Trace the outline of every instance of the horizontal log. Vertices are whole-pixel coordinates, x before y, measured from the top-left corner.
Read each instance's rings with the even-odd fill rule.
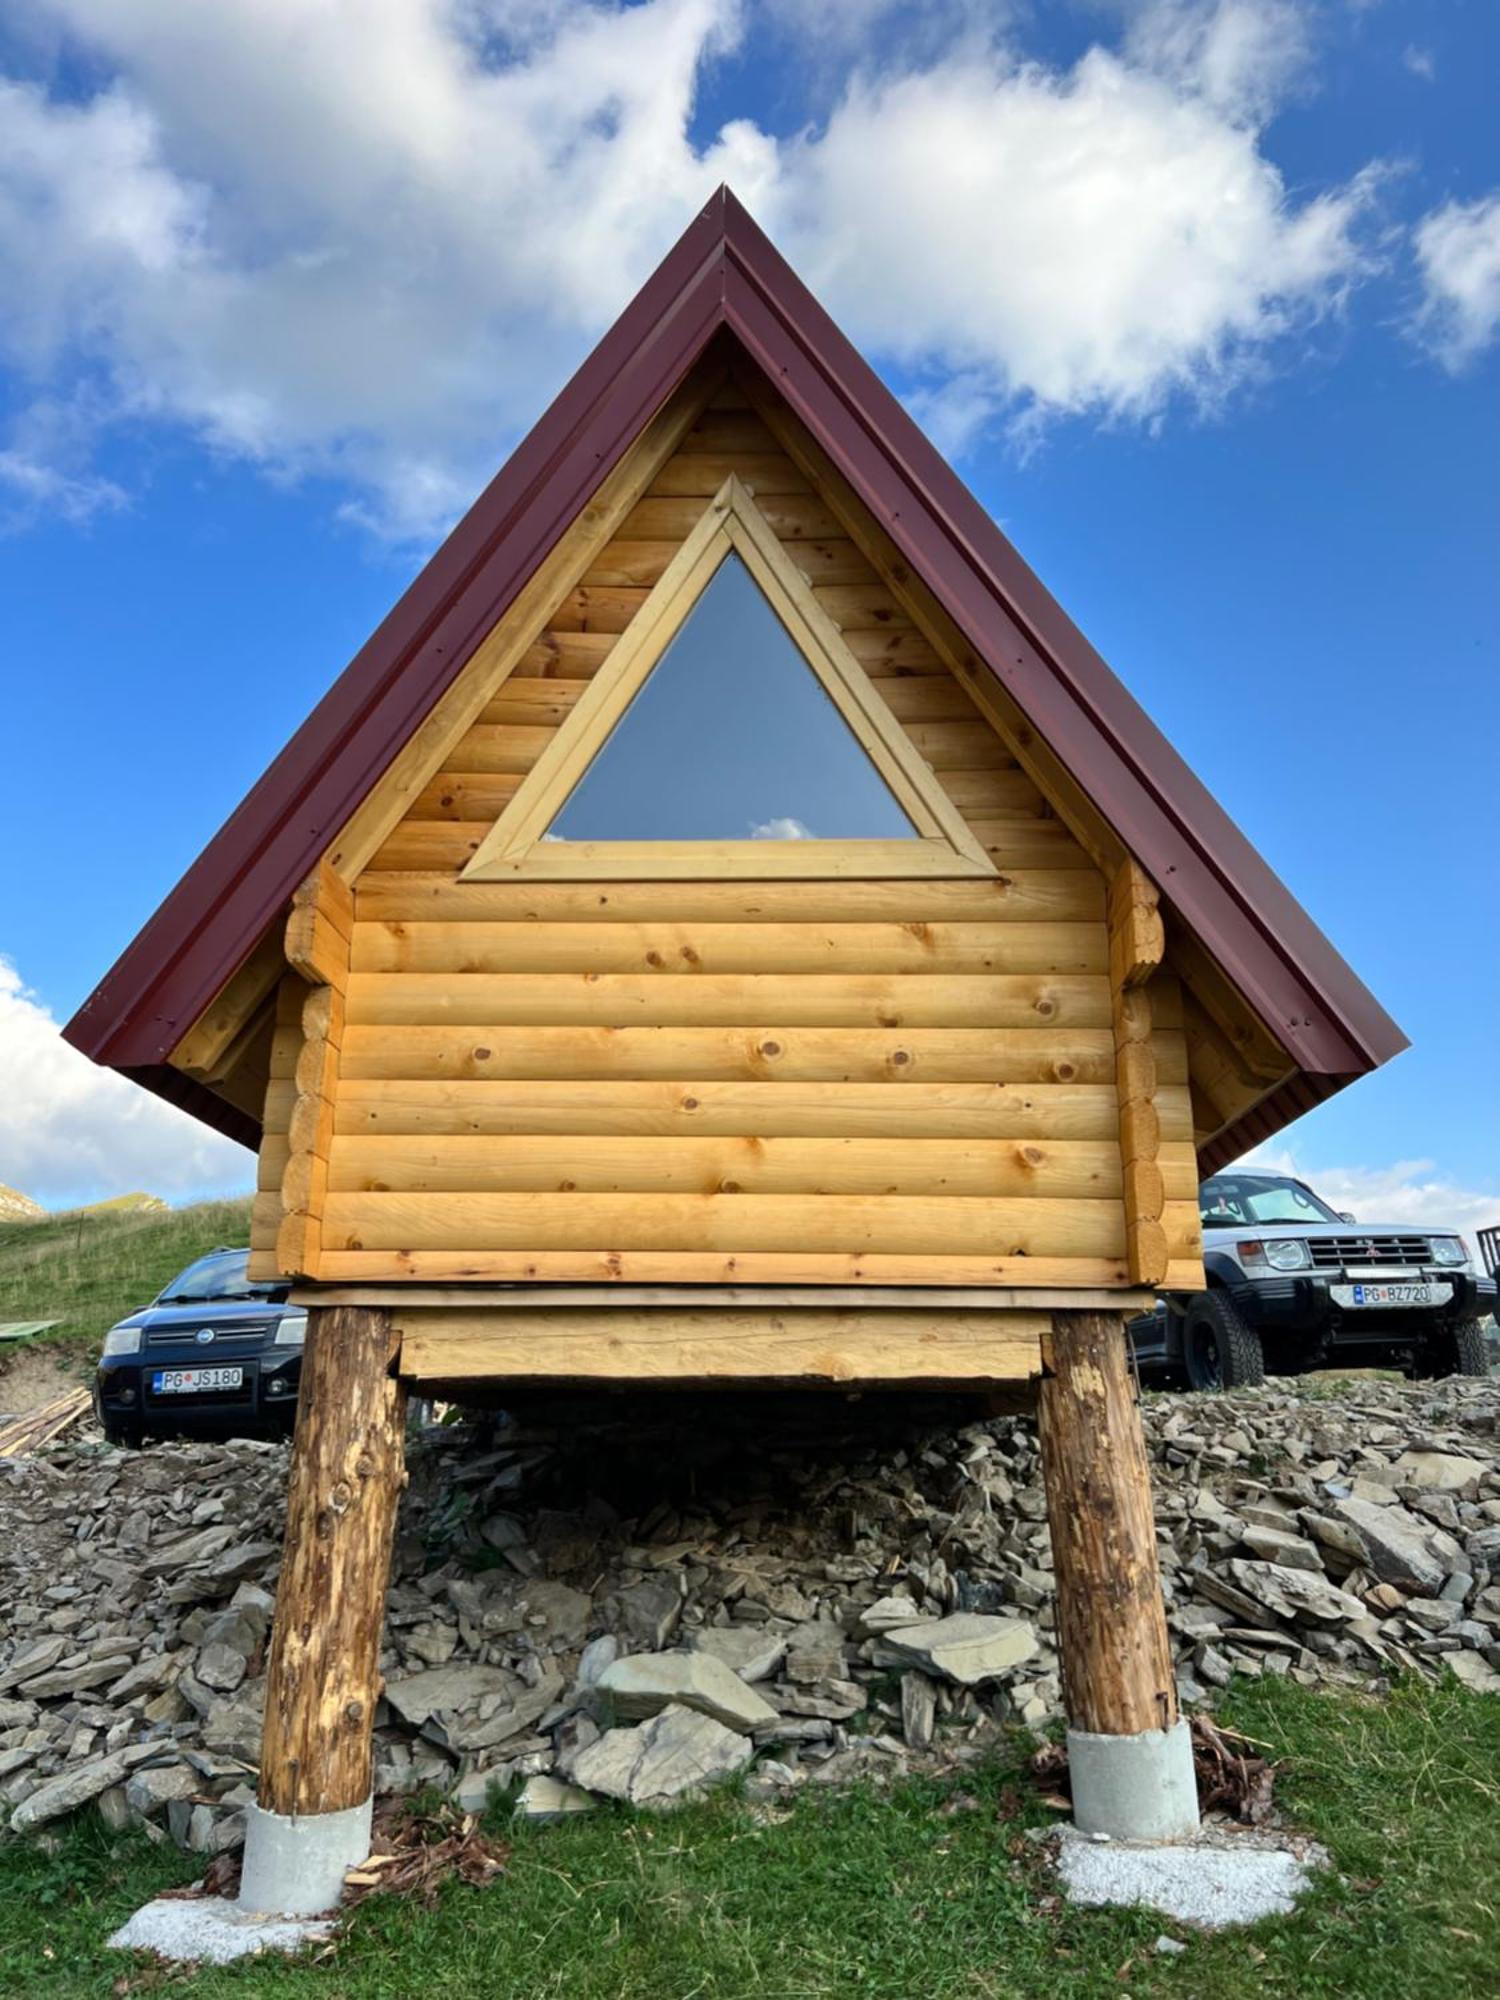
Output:
[[[763,490],[756,495],[756,506],[778,537],[801,539],[843,535],[845,531],[836,514],[821,499],[810,493],[773,494]],[[640,500],[620,525],[620,537],[639,540],[665,540],[680,544],[698,523],[704,510],[701,497],[659,495]]]
[[[914,621],[902,608],[884,584],[877,581],[868,583],[815,586],[814,595],[820,607],[841,631],[873,629],[885,632],[914,628]]]
[[[972,1140],[913,1138],[574,1136],[334,1136],[328,1164],[328,1187],[335,1192],[472,1193],[553,1192],[570,1197],[596,1193],[877,1195],[1063,1199],[1117,1198],[1123,1179],[1118,1148],[1112,1141]],[[1195,1188],[1192,1172],[1168,1166],[1171,1193],[1190,1199]]]
[[[402,1341],[399,1371],[414,1381],[629,1381],[655,1384],[697,1382],[862,1383],[975,1386],[1039,1375],[1044,1314],[1016,1311],[926,1313],[819,1310],[701,1312],[615,1308],[592,1311],[396,1311]]]
[[[742,1079],[1036,1083],[1113,1083],[1114,1039],[1108,1029],[949,1029],[619,1028],[546,1026],[517,1028],[352,1026],[345,1029],[340,1078],[379,1078]]]
[[[323,1215],[323,1241],[330,1250],[712,1250],[724,1252],[809,1252],[1115,1258],[1125,1253],[1124,1205],[1117,1199],[939,1198],[878,1195],[575,1194],[561,1200],[555,1193],[420,1194],[329,1193]]]
[[[532,679],[561,678],[586,682],[594,677],[613,651],[619,635],[614,632],[550,630],[543,634],[522,656],[506,685],[520,684]]]
[[[964,880],[878,881],[662,881],[598,884],[520,881],[455,883],[446,873],[363,879],[356,892],[356,913],[361,922],[509,923],[514,922],[768,922],[830,923],[888,921],[910,924],[1103,920],[1105,887],[1102,875],[1067,869],[1021,868],[1002,876]]]
[[[1113,1140],[1117,1126],[1117,1096],[1112,1084],[1010,1086],[987,1083],[851,1083],[508,1080],[349,1080],[338,1082],[335,1134],[610,1134],[792,1137],[953,1138]],[[1181,1090],[1180,1137],[1191,1139],[1186,1092]]]
[[[938,774],[945,794],[967,819],[1019,820],[1047,825],[1041,794],[1031,779],[1019,769],[1005,766],[998,751],[992,769],[945,770]]]
[[[429,781],[415,797],[408,810],[407,821],[457,821],[478,822],[496,819],[515,795],[523,779],[516,774],[445,770]]]
[[[996,867],[1007,873],[1026,868],[1095,870],[1095,865],[1083,848],[1075,842],[1060,822],[1027,818],[1003,819],[969,817],[970,828]]]
[[[528,772],[555,735],[555,727],[522,725],[507,721],[501,724],[477,723],[464,733],[446,760],[453,769],[473,773],[503,773],[521,776]]]
[[[620,535],[610,542],[599,554],[582,579],[583,586],[656,584],[679,551],[680,542],[668,539],[628,539]],[[851,539],[834,536],[824,539],[786,540],[781,544],[789,560],[811,582],[864,582],[871,579],[871,567]]]
[[[941,775],[1009,770],[1020,776],[1014,760],[1002,739],[989,723],[976,717],[971,720],[930,720],[915,718],[904,723],[906,733],[935,771]],[[1031,790],[1036,788],[1027,780]]]
[[[1128,1290],[1124,1255],[1113,1258],[1057,1258],[859,1254],[571,1251],[361,1251],[324,1251],[319,1281],[354,1286],[469,1283],[534,1283],[869,1286],[874,1287],[1004,1287]]]
[[[442,1023],[471,1025],[738,1026],[769,1020],[788,1027],[1105,1027],[1111,1016],[1107,977],[1083,974],[702,974],[691,975],[540,973],[363,973],[350,975],[347,1001],[350,1026],[430,1026]]]
[[[732,410],[723,407],[706,409],[685,435],[678,447],[678,453],[710,452],[744,454],[767,454],[780,452],[781,446],[762,418],[747,408]]]
[[[456,876],[494,826],[493,818],[469,821],[421,820],[406,819],[395,827],[368,862],[367,874],[393,870],[442,870]]]
[[[468,923],[357,924],[351,965],[354,973],[622,972],[689,976],[769,972],[842,974],[1052,972],[1099,974],[1105,970],[1107,935],[1099,923],[863,924],[782,923],[670,925],[657,923],[547,922],[492,924]]]
[[[759,502],[764,496],[811,493],[810,482],[785,453],[768,451],[760,454],[678,453],[661,468],[648,490],[647,498],[688,495],[706,500],[713,497],[731,474],[737,476]]]
[[[549,629],[555,632],[574,630],[617,634],[624,631],[650,594],[646,586],[601,586],[589,588],[579,587],[568,593],[553,612]]]
[[[879,686],[879,694],[893,714],[904,723],[925,722],[972,722],[978,718],[978,712],[968,694],[950,675],[885,678]],[[1004,754],[1003,741],[994,735],[996,746]]]
[[[554,728],[564,720],[588,686],[587,680],[554,678],[543,683],[513,676],[496,691],[477,718],[480,723],[492,725],[504,724]]]

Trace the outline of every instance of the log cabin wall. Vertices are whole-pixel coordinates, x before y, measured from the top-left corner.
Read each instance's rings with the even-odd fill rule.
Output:
[[[1112,988],[1106,882],[823,499],[738,388],[720,389],[519,663],[358,875],[320,1213],[294,1269],[327,1282],[486,1280],[1100,1286],[1133,1280],[1121,1138],[1119,995]],[[459,874],[728,474],[737,474],[999,871],[994,879],[869,881],[463,882]],[[1165,1252],[1180,1283],[1198,1269],[1196,1177],[1180,989],[1161,973],[1150,981],[1148,1030]],[[287,1172],[287,1082],[297,1028],[285,1021],[270,1089],[256,1238],[263,1269],[274,1234],[271,1193]]]

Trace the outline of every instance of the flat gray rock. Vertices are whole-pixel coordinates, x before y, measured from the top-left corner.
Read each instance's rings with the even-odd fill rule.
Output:
[[[31,1831],[74,1810],[120,1782],[133,1765],[152,1753],[153,1746],[137,1746],[134,1751],[118,1751],[68,1767],[59,1775],[37,1788],[16,1808],[11,1819],[11,1830],[20,1833]]]
[[[691,1643],[694,1651],[710,1654],[721,1661],[745,1683],[760,1682],[773,1673],[786,1655],[786,1639],[783,1634],[756,1627],[704,1628],[694,1633]]]
[[[1419,1450],[1405,1450],[1394,1461],[1395,1469],[1405,1475],[1404,1483],[1426,1492],[1456,1492],[1483,1476],[1488,1469],[1486,1465],[1465,1455]]]
[[[887,1633],[883,1642],[893,1653],[932,1674],[968,1687],[1003,1674],[1037,1653],[1037,1634],[1028,1621],[962,1612],[946,1618],[908,1626]]]
[[[452,1713],[475,1706],[488,1694],[509,1692],[515,1685],[515,1678],[502,1668],[476,1664],[433,1668],[386,1684],[385,1700],[410,1726],[417,1727],[434,1715]]]
[[[673,1705],[634,1729],[612,1729],[574,1759],[573,1774],[579,1787],[640,1805],[662,1805],[695,1793],[745,1767],[754,1753],[749,1739],[697,1711]]]
[[[1463,1551],[1454,1538],[1434,1524],[1396,1504],[1378,1506],[1351,1496],[1332,1503],[1333,1517],[1356,1536],[1364,1562],[1380,1579],[1421,1595],[1437,1596],[1448,1574],[1463,1567]]]
[[[1366,1617],[1366,1608],[1362,1602],[1328,1582],[1320,1573],[1315,1575],[1305,1569],[1286,1567],[1277,1563],[1234,1559],[1229,1564],[1231,1574],[1240,1587],[1279,1617],[1290,1620],[1303,1618],[1317,1625],[1335,1626]]]
[[[545,1774],[537,1774],[527,1780],[516,1801],[515,1816],[540,1823],[556,1822],[593,1809],[595,1802],[587,1791]]]
[[[747,1685],[720,1659],[710,1652],[635,1654],[614,1662],[599,1676],[598,1689],[611,1698],[617,1714],[628,1720],[647,1718],[675,1703],[707,1715],[728,1727],[746,1734],[774,1720],[777,1710]]]
[[[1322,1574],[1323,1562],[1317,1546],[1307,1539],[1282,1529],[1248,1523],[1242,1532],[1242,1541],[1255,1558],[1287,1567],[1303,1569]]]
[[[923,1623],[924,1615],[909,1597],[893,1594],[882,1597],[861,1612],[859,1620],[860,1629],[867,1634],[878,1635],[894,1630]]]

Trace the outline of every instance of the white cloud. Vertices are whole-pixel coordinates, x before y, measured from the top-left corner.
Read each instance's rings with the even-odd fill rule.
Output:
[[[809,840],[816,837],[806,825],[796,817],[774,817],[767,822],[754,824],[750,831],[750,838],[757,840],[785,841],[790,840]]]
[[[892,29],[878,0],[840,0],[838,25],[857,65],[826,65],[835,95],[818,125],[786,139],[736,117],[701,135],[693,124],[703,77],[758,17],[730,0],[559,0],[225,0],[187,12],[147,0],[30,0],[31,17],[109,82],[79,103],[29,81],[0,81],[0,270],[27,274],[0,298],[0,355],[42,395],[69,400],[83,383],[105,415],[166,420],[284,477],[315,470],[346,482],[350,517],[419,540],[450,520],[717,183],[726,179],[800,262],[858,337],[907,369],[952,444],[999,416],[1155,419],[1175,396],[1210,402],[1256,371],[1279,340],[1333,307],[1365,268],[1356,239],[1370,178],[1295,199],[1261,145],[1266,116],[1307,66],[1300,14],[1290,0],[1156,0],[1067,70],[1030,62],[997,36],[1010,10],[945,5],[943,42]]]
[[[0,957],[0,1179],[52,1208],[138,1190],[171,1197],[246,1190],[254,1178],[251,1154],[125,1078],[98,1067],[61,1039],[58,1022],[22,981],[14,965]]]
[[[1424,218],[1416,230],[1415,245],[1424,287],[1424,300],[1416,322],[1417,335],[1454,372],[1468,364],[1500,334],[1500,190],[1470,202],[1450,201]]]
[[[1402,51],[1402,63],[1411,74],[1424,81],[1435,82],[1437,71],[1436,59],[1432,51],[1414,44],[1408,44]]]
[[[1473,1190],[1442,1176],[1432,1160],[1398,1161],[1386,1166],[1306,1166],[1290,1148],[1270,1146],[1255,1149],[1237,1164],[1293,1174],[1307,1183],[1337,1211],[1351,1213],[1362,1223],[1412,1224],[1420,1228],[1448,1228],[1466,1234],[1472,1254],[1477,1255],[1474,1231],[1500,1223],[1500,1191]]]

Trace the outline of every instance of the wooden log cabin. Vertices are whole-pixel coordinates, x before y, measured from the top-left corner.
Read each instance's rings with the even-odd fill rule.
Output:
[[[283,1822],[324,1814],[358,1847],[406,1388],[500,1396],[539,1384],[929,1386],[1040,1397],[1074,1734],[1169,1746],[1148,1774],[1158,1819],[1183,1822],[1178,1719],[1122,1318],[1161,1286],[1201,1286],[1197,1178],[1397,1052],[1399,1032],[1152,726],[983,511],[726,191],[698,219],[66,1031],[75,1045],[257,1150],[253,1272],[294,1278],[310,1310],[262,1769],[262,1846]]]

